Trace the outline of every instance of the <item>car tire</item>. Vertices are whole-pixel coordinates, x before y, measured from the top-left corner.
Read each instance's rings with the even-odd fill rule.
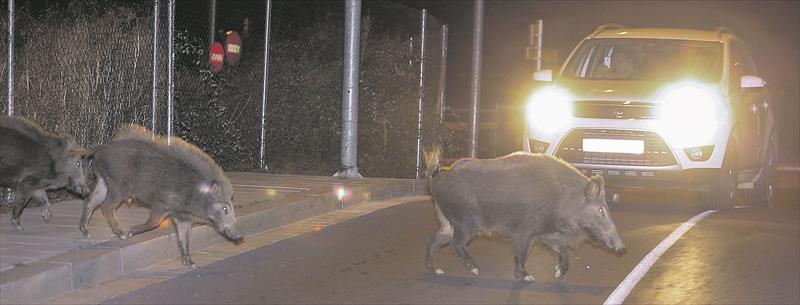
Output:
[[[738,172],[736,168],[736,156],[735,145],[729,144],[724,158],[723,163],[715,180],[710,183],[708,190],[703,193],[701,199],[701,209],[724,211],[731,210],[734,206],[735,193],[738,187]]]
[[[774,180],[773,176],[774,172],[774,168],[777,163],[777,157],[778,149],[776,140],[774,136],[769,139],[766,158],[759,178],[754,184],[753,189],[745,191],[745,198],[748,205],[765,208],[771,208],[774,204]]]

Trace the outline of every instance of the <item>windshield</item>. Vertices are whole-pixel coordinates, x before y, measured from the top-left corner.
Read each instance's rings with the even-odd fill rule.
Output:
[[[632,80],[665,81],[693,80],[703,82],[711,82],[718,81],[721,76],[722,45],[718,42],[692,41],[664,39],[591,39],[585,41],[569,62],[562,76],[568,78],[602,80]]]

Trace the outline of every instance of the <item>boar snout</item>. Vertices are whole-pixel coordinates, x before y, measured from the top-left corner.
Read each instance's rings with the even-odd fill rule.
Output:
[[[224,229],[222,232],[225,237],[232,242],[237,245],[238,245],[244,242],[244,236],[243,236],[238,228],[234,226],[230,227],[224,227]]]
[[[627,253],[627,249],[623,244],[620,248],[616,248],[615,251],[617,256],[621,256]]]
[[[71,188],[73,192],[77,195],[79,195],[84,198],[85,198],[90,195],[91,191],[89,187],[86,183],[78,182],[73,184]]]

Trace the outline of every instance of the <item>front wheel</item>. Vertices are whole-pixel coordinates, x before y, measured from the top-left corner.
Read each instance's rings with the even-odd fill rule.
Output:
[[[766,155],[766,158],[758,180],[754,184],[754,188],[745,192],[748,205],[766,208],[771,208],[774,204],[774,177],[773,179],[774,168],[777,162],[777,155],[778,149],[775,137],[774,136],[769,139]]]
[[[707,191],[703,193],[701,200],[701,209],[711,209],[721,211],[726,211],[734,208],[734,198],[738,185],[738,173],[736,169],[736,158],[735,145],[728,145],[722,166],[715,180],[710,183]]]

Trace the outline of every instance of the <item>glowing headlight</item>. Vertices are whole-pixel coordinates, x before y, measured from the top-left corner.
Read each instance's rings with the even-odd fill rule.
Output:
[[[572,117],[570,110],[569,98],[567,94],[560,90],[553,88],[546,88],[534,94],[529,100],[526,111],[526,118],[529,125],[534,131],[540,131],[550,133],[558,130],[568,123]]]
[[[659,117],[658,127],[661,131],[673,144],[683,148],[705,145],[715,133],[718,122],[717,117],[717,99],[709,88],[694,84],[680,84],[669,89],[662,97],[662,104]]]

